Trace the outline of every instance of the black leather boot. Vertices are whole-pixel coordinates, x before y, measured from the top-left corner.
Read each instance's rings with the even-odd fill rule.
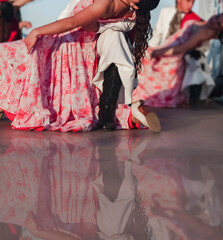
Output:
[[[199,108],[200,97],[202,86],[201,84],[196,84],[198,85],[191,85],[190,88],[189,104],[189,105],[191,109],[195,109]]]
[[[104,73],[103,91],[100,97],[99,102],[99,109],[100,107],[99,114],[99,127],[104,130],[114,130],[116,125],[115,120],[115,114],[116,106],[120,90],[122,83],[118,72],[118,68],[112,63]]]
[[[223,75],[220,75],[216,77],[215,81],[215,85],[209,97],[211,99],[221,97],[223,94]]]

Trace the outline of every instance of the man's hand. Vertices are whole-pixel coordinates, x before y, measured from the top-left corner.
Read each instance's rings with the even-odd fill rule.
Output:
[[[158,50],[160,49],[156,49],[154,50],[153,50],[151,54],[151,58],[156,58],[156,59],[160,58],[161,54],[162,53]]]
[[[20,22],[19,23],[19,29],[25,28],[28,29],[32,27],[32,26],[31,22],[27,21],[22,21]]]
[[[26,3],[34,1],[32,0],[16,0],[13,2],[13,6],[16,7],[20,8],[21,7],[25,5]]]

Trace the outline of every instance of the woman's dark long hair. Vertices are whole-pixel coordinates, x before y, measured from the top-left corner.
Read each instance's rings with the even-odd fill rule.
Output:
[[[132,236],[134,240],[151,240],[153,235],[151,226],[149,225],[148,221],[148,217],[145,212],[145,210],[142,204],[141,196],[137,192],[134,204],[134,209],[132,213],[131,221],[130,222],[127,226],[125,230],[125,233]]]
[[[0,42],[6,42],[10,36],[11,26],[12,19],[14,15],[14,10],[12,4],[8,2],[0,2]]]
[[[148,2],[150,1],[146,0],[142,0],[137,4],[139,8],[136,12],[136,16],[135,35],[135,42],[134,53],[135,61],[137,72],[141,72],[141,59],[145,56],[145,52],[148,47],[148,41],[152,36],[152,30],[150,22],[151,17]]]

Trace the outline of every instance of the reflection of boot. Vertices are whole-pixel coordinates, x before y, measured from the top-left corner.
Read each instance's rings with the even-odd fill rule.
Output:
[[[144,153],[147,149],[148,152],[148,148],[149,144],[148,146],[149,139],[147,138],[143,140],[138,143],[139,144],[133,147],[135,148],[132,148],[131,155],[130,157],[131,161],[137,164],[143,164],[143,160],[140,157],[140,155]],[[135,140],[134,143],[136,143]]]
[[[196,84],[198,85],[194,85],[190,86],[190,91],[189,104],[190,108],[195,109],[199,107],[199,103],[200,97],[202,86],[201,84]]]
[[[103,129],[104,130],[114,130],[115,128],[115,111],[118,98],[120,89],[122,84],[118,71],[118,68],[112,63],[109,67],[104,73],[103,91],[100,97],[99,108],[100,108],[99,115],[99,127]]]
[[[107,149],[107,143],[105,140],[104,144],[100,144],[98,147],[98,153],[99,159],[98,157],[100,169],[103,175],[102,181],[104,186],[104,194],[113,202],[117,199],[120,188],[122,181],[122,179],[120,175],[116,153],[116,141],[114,141],[115,145],[111,145],[112,143],[109,144],[109,148],[110,146],[112,150],[108,155],[108,152],[104,149]]]

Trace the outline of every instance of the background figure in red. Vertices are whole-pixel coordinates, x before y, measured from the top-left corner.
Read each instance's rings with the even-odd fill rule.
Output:
[[[14,17],[14,9],[11,3],[10,3],[5,0],[0,0],[0,42],[8,42],[17,40],[21,38],[17,20]]]
[[[20,30],[19,29],[18,22],[14,16],[14,9],[11,3],[7,2],[7,0],[0,0],[0,42],[9,42],[17,40],[21,38]],[[3,117],[4,113],[0,108],[0,119]]]
[[[31,28],[32,26],[32,24],[28,21],[26,21],[22,20],[21,11],[20,13],[20,8],[28,3],[34,1],[32,0],[8,0],[8,2],[9,2],[13,5],[16,18],[19,23],[19,29],[21,30],[23,28]]]
[[[192,10],[195,0],[176,0],[176,6],[166,7],[161,10],[158,20],[153,32],[153,36],[150,41],[149,44],[151,47],[155,47],[159,45],[164,43],[165,40],[176,32],[181,28],[183,28],[184,24],[188,21],[190,20],[201,21],[201,18],[196,14],[192,11]]]
[[[32,0],[18,0],[13,2],[11,1],[4,0],[0,0],[0,42],[9,42],[21,39],[21,34],[20,30],[25,27],[25,28],[29,28],[32,26],[30,22],[21,20],[20,14],[16,14],[19,13],[19,8],[29,2]]]
[[[30,22],[24,21],[19,21],[22,19],[17,19],[15,15],[15,11],[20,7],[30,1],[31,0],[27,0],[19,1],[21,0],[14,1],[15,6],[10,2],[6,0],[0,0],[0,42],[10,42],[18,40],[22,38],[20,29],[24,27],[29,28],[32,26]],[[0,121],[3,116],[4,112],[0,109]]]

